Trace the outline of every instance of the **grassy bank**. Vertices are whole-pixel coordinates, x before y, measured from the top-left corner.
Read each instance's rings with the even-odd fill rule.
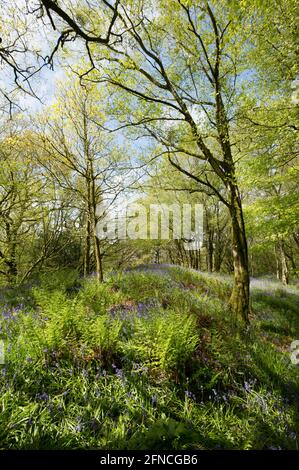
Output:
[[[85,448],[114,449],[299,449],[299,367],[291,363],[289,348],[292,341],[299,338],[299,294],[297,289],[281,289],[274,283],[253,282],[253,315],[247,332],[226,306],[230,291],[230,281],[178,268],[169,268],[165,273],[131,272],[113,277],[101,286],[93,279],[80,281],[71,273],[66,272],[44,277],[38,287],[29,287],[23,291],[2,290],[1,299],[1,335],[6,347],[5,364],[0,367],[1,406],[0,423],[0,448],[33,449]]]

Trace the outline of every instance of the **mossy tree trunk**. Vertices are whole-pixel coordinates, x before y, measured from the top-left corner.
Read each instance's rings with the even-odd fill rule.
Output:
[[[232,247],[234,270],[234,284],[230,300],[230,304],[235,313],[243,318],[244,322],[247,324],[249,323],[250,303],[250,281],[249,272],[248,251],[241,199],[237,188],[233,185],[231,189],[231,199],[230,212],[232,231]]]

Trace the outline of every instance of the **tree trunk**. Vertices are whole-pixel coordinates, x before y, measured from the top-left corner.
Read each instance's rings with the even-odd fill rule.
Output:
[[[94,247],[95,253],[96,271],[96,275],[97,279],[101,282],[103,282],[104,279],[103,274],[103,270],[102,257],[100,247],[100,242],[98,236],[97,238],[96,229],[95,227],[94,232]]]
[[[18,273],[17,262],[16,252],[17,248],[17,241],[16,243],[17,238],[16,229],[12,227],[10,222],[6,222],[6,233],[8,249],[8,253],[7,260],[5,261],[8,269],[7,272],[7,279],[9,284],[14,285],[16,284],[17,277]]]
[[[18,272],[16,260],[15,251],[11,254],[10,260],[7,262],[8,266],[8,270],[7,274],[8,282],[10,285],[14,285],[16,284]]]
[[[280,252],[281,262],[281,280],[283,285],[288,285],[289,281],[289,271],[286,256],[284,244],[285,243],[281,240],[279,243]]]
[[[281,279],[280,266],[280,262],[278,246],[276,244],[275,247],[275,252],[276,268],[276,277],[279,282]]]
[[[91,157],[89,161],[90,166],[91,186],[91,199],[92,221],[93,240],[94,248],[94,255],[96,271],[96,276],[99,281],[103,282],[104,278],[103,273],[103,268],[101,248],[100,241],[97,235],[97,224],[98,220],[97,215],[97,205],[99,201],[97,191],[95,178],[94,173],[93,162]]]
[[[175,242],[177,246],[179,257],[178,255],[179,260],[179,264],[182,265],[184,265],[184,260],[183,247],[180,240],[175,240]]]
[[[220,272],[221,267],[223,260],[226,248],[227,240],[226,240],[221,236],[220,229],[217,229],[215,238],[214,259],[214,271],[216,272]]]
[[[85,237],[84,256],[84,276],[86,276],[90,274],[90,251],[91,247],[90,238],[90,230],[91,226],[90,222],[89,215],[87,215],[87,218],[85,230]]]
[[[232,228],[232,246],[234,270],[234,285],[230,300],[230,304],[235,313],[243,318],[246,324],[249,324],[250,302],[250,291],[249,287],[250,283],[249,271],[248,254],[247,242],[241,200],[237,189],[234,185],[231,189],[231,199],[230,212]]]
[[[213,272],[213,253],[214,249],[213,242],[213,234],[212,230],[209,230],[208,234],[207,247],[207,269],[209,272]]]
[[[194,252],[194,263],[193,268],[197,270],[200,270],[200,249],[199,249]]]
[[[88,130],[87,119],[87,113],[85,110],[83,117],[84,143],[84,150],[86,162],[86,171],[85,175],[87,198],[87,207],[88,217],[86,239],[87,252],[89,255],[86,260],[88,268],[90,269],[90,254],[92,243],[93,245],[93,259],[95,267],[97,279],[101,282],[103,282],[103,273],[102,256],[100,246],[100,241],[97,236],[97,213],[96,215],[98,199],[97,197],[96,178],[94,174],[93,157],[89,148]]]

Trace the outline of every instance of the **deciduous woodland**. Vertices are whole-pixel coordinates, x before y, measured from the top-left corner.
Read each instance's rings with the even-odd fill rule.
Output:
[[[0,449],[296,449],[299,445],[299,359],[296,347],[299,336],[299,198],[298,141],[299,121],[298,2],[294,0],[66,0],[20,0],[13,2],[0,1],[0,347]],[[173,236],[180,231],[170,208],[203,207],[203,236],[197,245],[185,236]],[[163,235],[161,214],[159,236],[151,237],[147,224],[150,206],[170,207],[167,236]],[[118,236],[116,220],[125,220],[132,236]],[[138,218],[138,207],[144,207],[144,219]],[[99,237],[99,225],[106,223]]]

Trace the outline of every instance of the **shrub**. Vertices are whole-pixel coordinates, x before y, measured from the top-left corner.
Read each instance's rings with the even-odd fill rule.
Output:
[[[152,313],[148,319],[135,317],[134,324],[134,332],[131,338],[121,344],[123,354],[131,360],[135,362],[141,362],[151,368],[159,368],[166,371],[177,368],[183,367],[187,360],[191,357],[195,350],[198,343],[198,336],[196,330],[196,322],[194,317],[169,310],[159,310]]]
[[[57,290],[64,291],[70,290],[79,283],[79,274],[77,270],[72,269],[68,268],[52,271],[48,271],[40,274],[39,279],[39,284],[41,289],[45,291],[53,291]]]
[[[101,283],[96,279],[88,279],[84,281],[82,288],[77,296],[80,300],[88,309],[97,314],[105,314],[110,306],[120,303],[124,297],[121,293],[114,290],[113,289],[110,284]]]

